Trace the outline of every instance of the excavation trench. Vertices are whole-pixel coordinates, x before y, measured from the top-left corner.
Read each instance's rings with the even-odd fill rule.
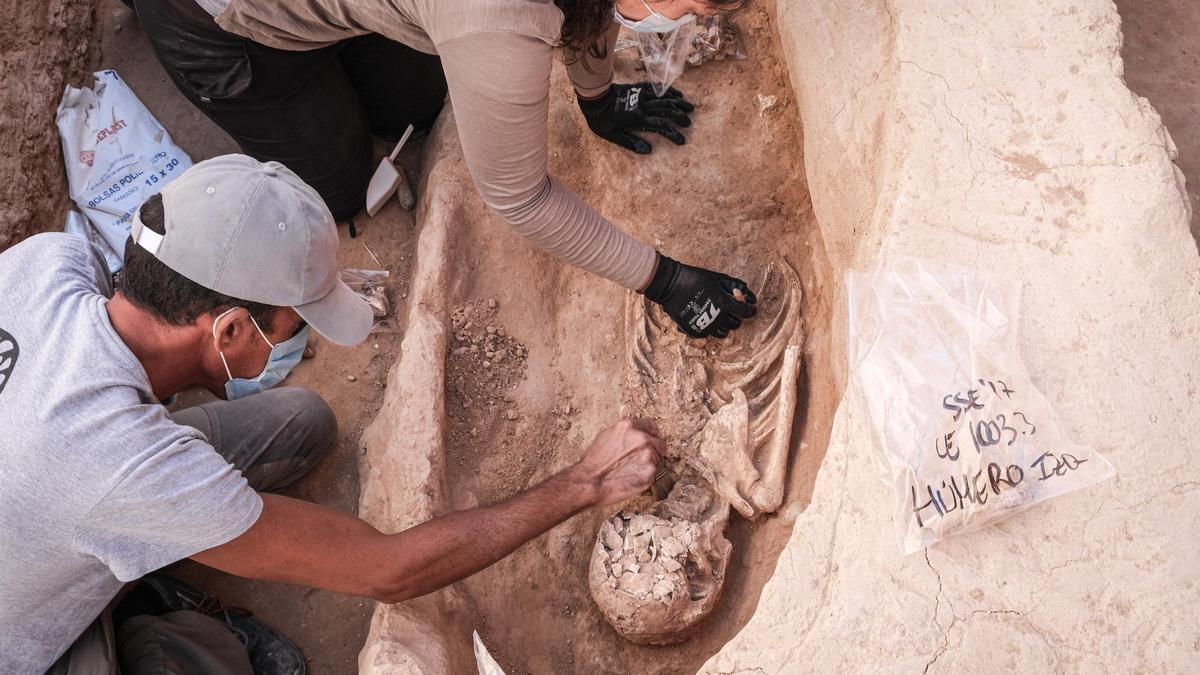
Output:
[[[793,519],[808,503],[840,393],[832,367],[830,273],[805,179],[800,116],[769,13],[756,7],[737,19],[749,58],[708,63],[687,73],[677,84],[698,104],[687,147],[674,147],[659,138],[649,158],[622,152],[586,131],[572,99],[551,97],[551,171],[614,222],[680,260],[726,271],[757,285],[772,263],[794,269],[801,290],[799,309],[804,340],[783,507],[751,523],[733,514],[725,534],[733,545],[721,601],[687,641],[668,647],[638,647],[610,628],[588,594],[588,568],[599,525],[613,510],[582,513],[445,593],[404,605],[378,608],[359,665],[382,672],[406,663],[463,673],[471,667],[470,632],[474,628],[508,673],[622,672],[693,673],[749,620],[790,532]],[[427,149],[417,221],[420,230],[405,341],[379,416],[364,436],[360,514],[389,531],[443,512],[492,503],[516,493],[575,461],[596,432],[624,413],[655,418],[669,440],[681,444],[691,422],[666,400],[672,387],[641,388],[630,366],[637,340],[627,316],[638,297],[536,251],[482,207],[462,161],[452,112],[444,115]],[[708,341],[671,358],[708,363],[734,351],[746,352],[756,331],[767,330],[773,299],[765,298],[766,315],[726,343]],[[633,51],[619,54],[618,80],[636,79]],[[569,90],[563,71],[557,69],[553,91]]]
[[[471,580],[413,601],[387,606],[316,589],[240,579],[186,562],[169,570],[275,626],[301,646],[316,673],[373,673],[475,673],[470,634],[476,629],[508,673],[792,672],[897,671],[951,672],[988,657],[1003,643],[1009,671],[1188,670],[1194,652],[1160,647],[1193,643],[1194,558],[1184,543],[1197,541],[1192,513],[1197,492],[1179,478],[1196,472],[1189,422],[1195,407],[1196,261],[1173,143],[1155,112],[1124,85],[1119,19],[1109,1],[1045,0],[1025,3],[866,0],[852,3],[757,3],[739,18],[749,60],[706,64],[678,83],[700,107],[686,148],[658,141],[653,156],[637,158],[604,143],[584,128],[560,71],[551,95],[552,170],[615,222],[675,257],[756,280],[780,257],[800,274],[803,354],[783,508],[752,523],[734,514],[725,533],[733,544],[722,599],[689,641],[670,647],[639,647],[616,635],[588,593],[588,565],[600,524],[612,511],[582,513]],[[356,241],[341,227],[340,265],[389,268],[397,321],[355,350],[323,345],[288,380],[320,391],[340,418],[338,448],[288,494],[359,514],[391,533],[449,511],[502,499],[574,461],[596,431],[624,413],[653,414],[676,441],[689,418],[668,415],[631,376],[630,294],[538,252],[483,208],[461,158],[451,111],[421,150],[403,158],[422,175],[417,217],[392,206],[360,225]],[[886,490],[854,489],[876,481],[864,450],[874,441],[852,398],[830,430],[844,379],[840,273],[867,267],[884,248],[1023,280],[1022,355],[1080,442],[1098,446],[1120,466],[1120,479],[1079,498],[1065,498],[1009,524],[948,541],[922,556],[897,556]],[[14,197],[0,200],[0,245],[62,224],[66,195],[52,115],[64,82],[86,86],[95,67],[115,68],[194,160],[236,151],[236,145],[181,97],[159,67],[134,17],[118,0],[54,0],[30,12],[13,1],[0,70],[6,72],[7,160],[0,167]],[[1165,32],[1139,51],[1136,24],[1126,48],[1179,101],[1183,77],[1158,53],[1184,43]],[[733,343],[690,361],[715,365],[740,348]],[[619,80],[638,78],[623,53]],[[853,625],[855,649],[840,648]]]

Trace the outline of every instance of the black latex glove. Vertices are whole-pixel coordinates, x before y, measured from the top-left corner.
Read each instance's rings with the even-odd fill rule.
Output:
[[[742,320],[755,316],[757,297],[742,280],[720,273],[683,264],[659,253],[658,266],[654,276],[644,293],[647,298],[659,304],[678,325],[681,331],[694,338],[711,336],[723,338],[740,326]],[[744,296],[745,302],[740,302],[732,295],[736,289]]]
[[[656,132],[678,145],[686,144],[686,140],[676,127],[690,127],[691,121],[688,115],[695,107],[678,91],[671,87],[662,97],[656,95],[651,84],[646,82],[630,85],[612,85],[606,95],[590,101],[580,97],[578,102],[590,128],[600,137],[639,154],[649,154],[652,150],[651,144],[632,131]]]

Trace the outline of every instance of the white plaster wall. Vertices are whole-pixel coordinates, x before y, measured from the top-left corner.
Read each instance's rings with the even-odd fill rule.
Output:
[[[844,400],[811,504],[802,512],[752,621],[702,669],[709,673],[881,672],[1187,672],[1200,663],[1200,458],[1195,432],[1200,346],[1200,276],[1181,175],[1172,162],[1175,146],[1150,104],[1129,91],[1122,79],[1120,22],[1115,6],[1107,0],[780,0],[777,21],[804,117],[806,161],[813,199],[833,269],[866,269],[882,249],[963,265],[1025,281],[1020,346],[1035,383],[1054,403],[1074,440],[1096,447],[1118,467],[1118,477],[1109,483],[1035,507],[991,529],[951,539],[924,554],[899,555],[886,495],[868,460],[869,431],[856,401]]]

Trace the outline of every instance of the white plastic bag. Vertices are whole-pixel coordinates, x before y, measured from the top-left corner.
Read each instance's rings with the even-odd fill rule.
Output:
[[[683,71],[689,57],[692,53],[694,39],[698,29],[694,19],[671,32],[662,34],[637,32],[632,33],[633,38],[637,41],[648,78],[657,96],[663,96]]]
[[[63,231],[67,233],[85,238],[100,250],[108,266],[110,273],[114,273],[123,266],[123,260],[99,234],[89,221],[76,210],[72,209],[68,211]]]
[[[687,63],[692,66],[698,66],[707,61],[719,61],[729,58],[735,60],[745,60],[746,56],[742,49],[736,32],[728,16],[717,14],[712,16],[703,18],[698,22],[690,54],[687,59]]]
[[[1062,434],[1053,408],[1033,384],[1020,357],[1017,342],[1020,285],[1013,281],[987,278],[967,270],[939,267],[910,258],[885,263],[869,274],[848,273],[850,386],[859,398],[876,440],[870,451],[883,479],[894,490],[893,519],[906,555],[952,535],[987,526],[1045,500],[1090,486],[1114,476],[1114,467],[1092,448],[1073,444]]]
[[[376,323],[386,319],[390,313],[391,306],[387,293],[386,283],[390,274],[387,270],[343,269],[339,272],[340,280],[364,299],[372,308]]]
[[[505,675],[504,671],[490,654],[481,639],[477,631],[473,631],[473,644],[477,667],[478,675]]]
[[[94,89],[67,86],[57,112],[57,123],[62,143],[70,193],[78,207],[120,260],[123,256],[132,216],[145,200],[160,191],[166,184],[192,165],[191,159],[173,143],[169,135],[113,70],[95,72]]]

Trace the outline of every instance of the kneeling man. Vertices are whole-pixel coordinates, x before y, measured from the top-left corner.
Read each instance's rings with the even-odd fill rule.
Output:
[[[618,503],[649,487],[663,443],[651,424],[627,419],[600,434],[577,464],[501,504],[449,514],[396,534],[384,534],[351,515],[268,492],[287,485],[309,470],[337,440],[334,414],[317,394],[302,388],[270,389],[302,355],[310,327],[335,343],[352,346],[367,338],[373,318],[369,306],[337,279],[335,222],[317,193],[283,166],[233,154],[199,163],[141,207],[116,289],[101,255],[85,239],[58,233],[38,234],[0,254],[0,506],[0,673],[117,673],[165,672],[231,672],[263,671],[244,644],[267,639],[248,623],[154,576],[130,596],[150,587],[160,600],[159,615],[130,617],[115,601],[124,585],[185,557],[245,577],[306,584],[392,603],[425,594],[481,570],[584,508]],[[193,386],[208,389],[222,400],[171,413],[160,403]]]

